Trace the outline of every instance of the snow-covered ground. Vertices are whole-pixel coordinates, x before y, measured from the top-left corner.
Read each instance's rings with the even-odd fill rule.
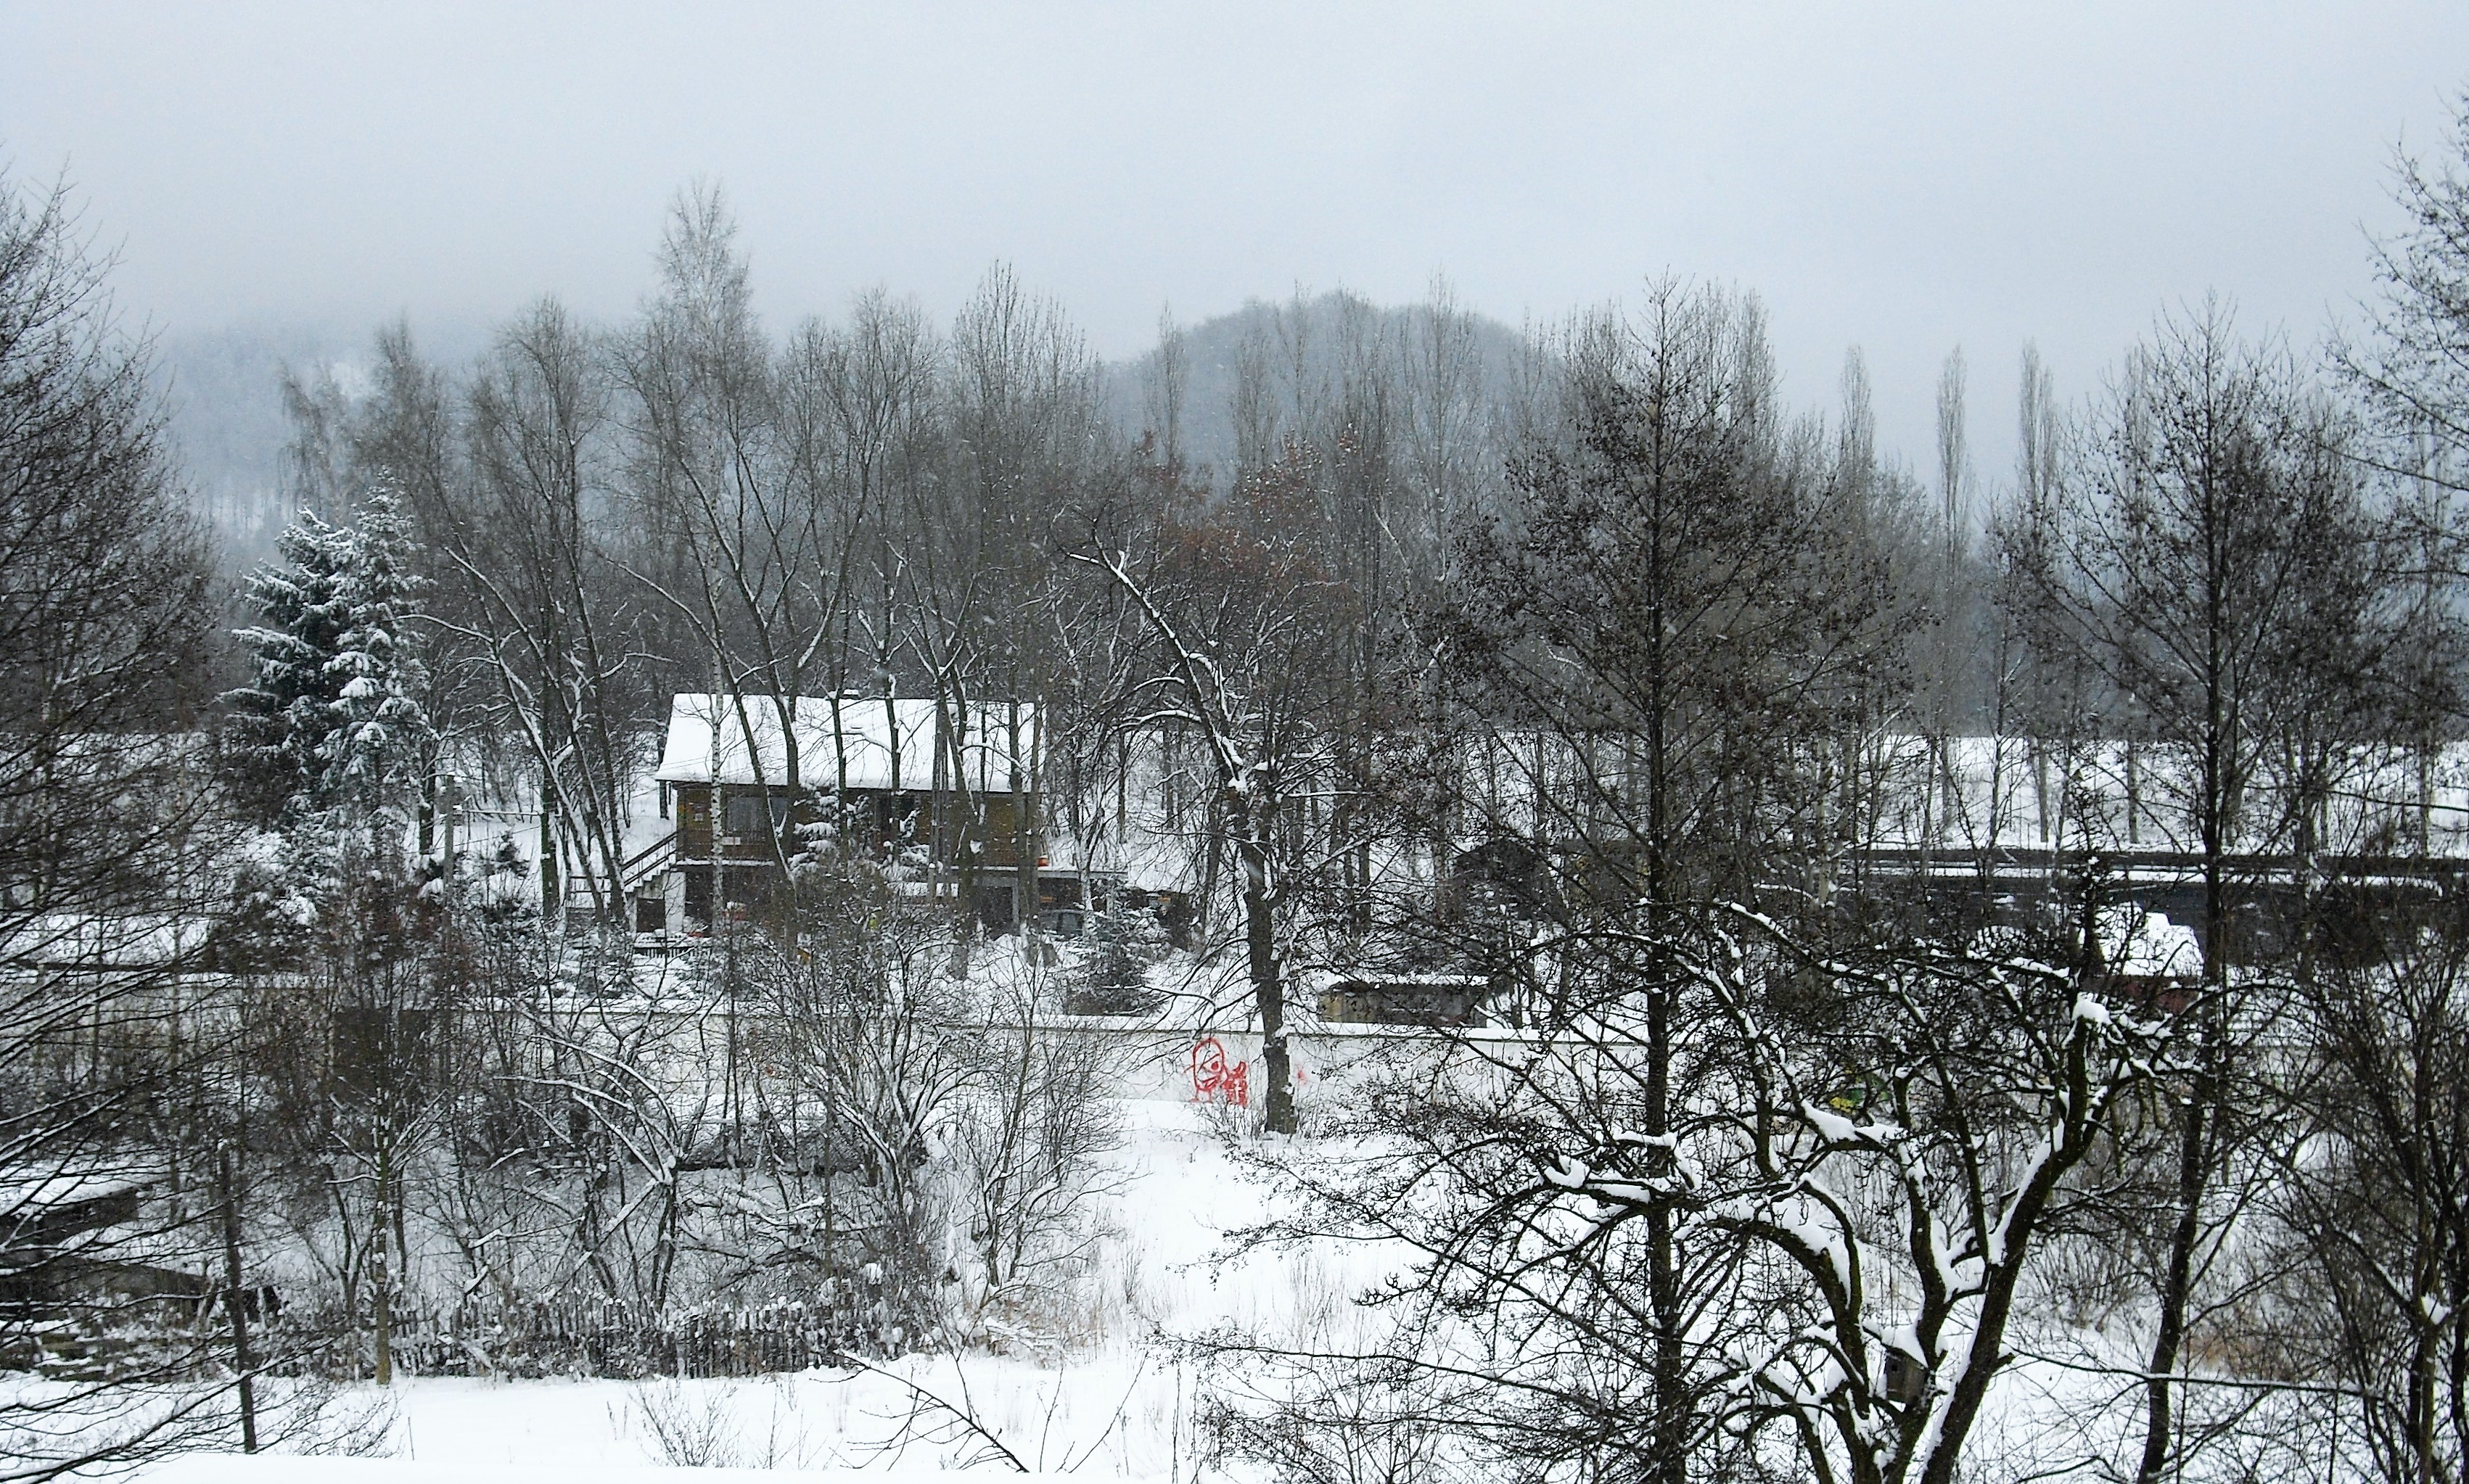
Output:
[[[1222,1109],[1153,1097],[1119,1101],[1125,1130],[1109,1196],[1100,1275],[1087,1298],[1084,1331],[1068,1349],[1026,1340],[1007,1354],[913,1356],[874,1370],[822,1370],[755,1379],[652,1381],[408,1378],[387,1390],[357,1385],[326,1401],[326,1447],[350,1439],[358,1455],[193,1453],[139,1470],[142,1484],[484,1484],[677,1478],[914,1479],[985,1470],[1015,1476],[1131,1479],[1174,1484],[1224,1474],[1203,1471],[1202,1373],[1175,1340],[1232,1326],[1260,1338],[1344,1345],[1363,1338],[1350,1298],[1381,1278],[1396,1258],[1375,1248],[1330,1244],[1238,1257],[1230,1253],[1227,1233],[1262,1218],[1274,1192],[1233,1158]],[[2002,1374],[1981,1426],[1980,1451],[2013,1459],[2050,1451],[2125,1456],[2120,1412],[2101,1404],[2111,1385],[2065,1364],[2034,1359]],[[2132,1340],[2061,1319],[2045,1294],[2032,1350],[2132,1366]],[[1345,1146],[1297,1152],[1343,1158]]]
[[[818,1476],[904,1477],[971,1467],[1083,1477],[1175,1480],[1192,1478],[1196,1379],[1171,1341],[1229,1323],[1274,1334],[1301,1316],[1343,1309],[1348,1290],[1379,1276],[1373,1253],[1219,1261],[1227,1231],[1259,1218],[1263,1194],[1230,1159],[1212,1109],[1152,1098],[1120,1102],[1126,1129],[1096,1290],[1090,1308],[1093,1335],[1065,1352],[911,1357],[877,1371],[815,1371],[768,1379],[658,1381],[407,1379],[384,1394],[363,1385],[335,1400],[330,1412],[366,1415],[377,1457],[190,1455],[151,1465],[138,1475],[150,1484],[279,1484],[291,1480],[618,1480],[700,1463],[717,1479],[773,1470]],[[992,1437],[969,1434],[928,1398],[967,1409]]]
[[[1105,1191],[1101,1256],[1063,1345],[1023,1336],[1003,1354],[918,1355],[873,1369],[819,1370],[758,1379],[655,1381],[403,1378],[391,1389],[353,1386],[326,1402],[326,1448],[349,1440],[359,1456],[189,1454],[140,1470],[143,1484],[277,1484],[312,1480],[397,1484],[651,1480],[689,1468],[696,1477],[917,1478],[958,1471],[1163,1481],[1203,1478],[1205,1375],[1178,1340],[1232,1328],[1264,1340],[1340,1350],[1365,1338],[1366,1317],[1349,1300],[1388,1274],[1397,1256],[1373,1247],[1331,1243],[1242,1257],[1229,1253],[1228,1234],[1267,1216],[1276,1189],[1244,1170],[1225,1120],[1242,1116],[1136,1079],[1143,1093],[1116,1100],[1124,1131]],[[2124,1456],[2100,1397],[2107,1384],[2060,1364],[2023,1362],[2000,1376],[1981,1436],[2005,1457],[2032,1456],[2057,1444]],[[2131,1365],[2127,1335],[2101,1336],[2039,1295],[2034,1350]],[[1304,1158],[1345,1158],[1354,1145],[1308,1140],[1294,1153]],[[1328,1084],[1304,1086],[1307,1108]]]

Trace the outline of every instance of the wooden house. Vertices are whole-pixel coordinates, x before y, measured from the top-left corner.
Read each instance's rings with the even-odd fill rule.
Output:
[[[970,890],[976,910],[999,926],[1016,921],[1021,866],[1042,860],[1044,835],[1039,811],[1040,709],[1032,702],[990,701],[956,708],[926,698],[676,695],[656,776],[661,813],[675,822],[673,832],[628,865],[626,885],[635,902],[637,934],[700,933],[725,914],[750,912],[780,885],[784,864],[818,847],[894,863],[901,891],[955,901]]]

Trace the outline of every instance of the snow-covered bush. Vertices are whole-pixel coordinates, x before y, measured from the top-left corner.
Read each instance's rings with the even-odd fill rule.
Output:
[[[1140,1016],[1154,1010],[1163,997],[1149,980],[1149,970],[1171,950],[1167,936],[1153,911],[1119,909],[1093,916],[1088,946],[1064,993],[1063,1010],[1072,1015]]]
[[[1092,1274],[1099,1234],[1092,1213],[1103,1180],[1103,1158],[1119,1141],[1119,1119],[1107,1095],[1114,1085],[1111,1044],[1098,1035],[1040,1020],[1041,973],[1031,970],[993,988],[968,1091],[958,1106],[946,1140],[958,1207],[954,1218],[965,1227],[965,1267],[955,1320],[964,1337],[1002,1348],[1016,1343],[1070,1344],[1072,1322]]]

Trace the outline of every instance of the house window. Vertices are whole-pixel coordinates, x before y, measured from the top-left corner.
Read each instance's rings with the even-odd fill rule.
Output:
[[[742,838],[750,838],[763,833],[766,811],[764,799],[749,794],[728,797],[727,803],[725,834]],[[776,796],[769,801],[770,827],[775,833],[785,829],[789,810],[789,800]]]

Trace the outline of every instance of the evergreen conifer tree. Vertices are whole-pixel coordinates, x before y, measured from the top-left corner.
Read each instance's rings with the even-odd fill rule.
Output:
[[[262,568],[249,579],[248,598],[265,622],[237,635],[254,651],[256,682],[227,697],[243,719],[243,771],[269,810],[288,825],[335,812],[381,833],[410,795],[430,724],[417,696],[427,676],[415,629],[422,582],[409,567],[407,532],[397,502],[381,490],[362,503],[356,526],[338,528],[308,513],[280,538],[281,563]]]

